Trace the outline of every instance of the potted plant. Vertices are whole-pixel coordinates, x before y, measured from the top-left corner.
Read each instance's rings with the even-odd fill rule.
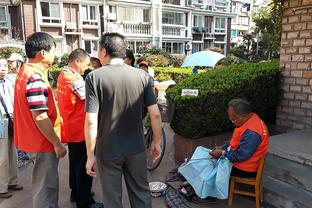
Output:
[[[200,145],[211,148],[216,145],[220,145],[230,138],[231,132],[234,127],[228,118],[227,111],[227,103],[234,98],[243,98],[248,100],[257,114],[267,122],[274,121],[277,107],[281,96],[280,77],[279,65],[278,61],[260,63],[246,63],[227,66],[212,70],[196,75],[190,77],[167,90],[166,97],[169,102],[175,103],[175,109],[173,118],[170,124],[176,134],[175,149],[175,158],[179,161],[183,162],[185,158],[190,158],[196,147]],[[198,89],[199,92],[198,96],[181,96],[182,89]]]

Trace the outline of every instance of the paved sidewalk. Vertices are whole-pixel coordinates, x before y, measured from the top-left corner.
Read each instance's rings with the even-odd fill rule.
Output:
[[[13,192],[13,197],[6,199],[0,199],[0,208],[32,208],[32,201],[31,184],[30,177],[32,164],[25,169],[19,170],[19,184],[24,185],[24,190],[18,191]],[[178,166],[174,159],[173,133],[168,126],[166,126],[167,146],[165,155],[163,160],[160,166],[154,171],[149,174],[149,180],[164,180],[168,172],[173,168]],[[59,202],[60,208],[75,208],[75,204],[70,202],[70,193],[68,185],[68,158],[66,157],[60,161],[59,169],[60,187]],[[233,208],[251,208],[255,207],[255,202],[246,198],[238,196],[234,196]],[[193,208],[209,207],[220,208],[227,208],[227,201],[221,201],[217,204],[205,205],[200,205],[192,204]],[[153,198],[153,208],[167,208],[164,198]],[[93,189],[95,193],[95,199],[100,202],[100,188],[96,178],[95,179],[93,184]],[[128,197],[127,197],[125,185],[124,186],[123,200],[125,208],[130,208]]]

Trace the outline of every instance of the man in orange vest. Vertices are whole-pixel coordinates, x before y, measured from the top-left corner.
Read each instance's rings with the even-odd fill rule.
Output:
[[[32,173],[33,205],[34,208],[44,208],[42,207],[58,208],[58,160],[66,155],[66,150],[59,139],[61,120],[56,102],[53,95],[52,89],[48,81],[46,72],[47,68],[51,66],[54,59],[55,47],[56,46],[52,36],[46,33],[40,32],[36,32],[28,37],[25,44],[26,54],[29,60],[27,64],[24,64],[18,73],[15,86],[14,113],[14,136],[16,147],[28,153],[34,162]]]
[[[69,180],[71,191],[71,201],[75,201],[78,208],[100,208],[104,206],[100,203],[96,203],[91,193],[92,183],[92,177],[86,173],[85,165],[87,160],[86,146],[84,132],[84,125],[85,115],[84,111],[85,99],[85,83],[82,77],[90,62],[89,54],[84,49],[75,49],[69,56],[69,61],[68,65],[64,67],[58,78],[57,85],[57,96],[58,104],[63,121],[61,135],[62,142],[68,143],[69,155],[69,164],[70,168],[69,173]]]
[[[259,166],[260,159],[267,154],[269,144],[268,137],[269,137],[267,128],[263,121],[259,118],[257,114],[252,112],[250,104],[246,100],[240,99],[232,99],[228,104],[228,112],[229,118],[236,127],[231,138],[230,142],[225,144],[221,147],[216,147],[210,154],[215,158],[219,158],[220,156],[224,156],[228,158],[233,164],[231,175],[233,176],[248,177],[255,177],[257,170]]]

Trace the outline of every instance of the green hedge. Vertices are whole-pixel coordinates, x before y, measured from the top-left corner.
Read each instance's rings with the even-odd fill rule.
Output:
[[[192,68],[181,68],[163,67],[153,67],[153,68],[155,72],[155,79],[159,81],[163,81],[171,79],[175,81],[177,83],[179,83],[184,80],[193,75],[192,72]],[[198,73],[202,73],[206,71],[204,70],[198,70]]]
[[[243,98],[249,100],[255,112],[267,122],[275,121],[276,109],[281,96],[279,61],[271,61],[273,62],[255,63],[247,63],[236,65],[232,65],[223,67],[200,74],[191,76],[183,82],[181,82],[167,90],[167,99],[171,102],[175,102],[175,111],[171,126],[175,132],[185,137],[193,139],[199,138],[230,130],[233,126],[228,118],[227,111],[227,102],[234,98]],[[199,97],[181,96],[182,89],[199,89]]]
[[[183,81],[189,77],[193,75],[192,72],[192,68],[182,68],[162,67],[153,67],[153,68],[155,72],[155,77],[157,81],[163,81],[172,79],[173,80],[177,83]],[[56,81],[59,74],[62,69],[62,68],[60,65],[56,64],[49,68],[50,79],[51,78],[52,78]],[[206,71],[204,70],[198,70],[198,73],[202,73]]]
[[[59,65],[53,65],[48,69],[49,79],[50,83],[52,87],[56,87],[56,85],[57,79],[59,75],[63,68],[58,66]]]

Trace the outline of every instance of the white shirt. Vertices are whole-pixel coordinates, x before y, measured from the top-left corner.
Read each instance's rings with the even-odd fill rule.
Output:
[[[1,95],[6,105],[7,109],[10,114],[13,114],[13,110],[14,96],[14,90],[13,85],[8,79],[4,78],[5,79],[0,80],[0,97]],[[1,103],[0,104],[0,110],[2,115],[5,115],[6,113]]]
[[[85,81],[83,80],[81,75],[73,69],[67,66],[65,66],[64,69],[65,71],[73,73],[75,76],[79,78],[78,80],[74,81],[71,88],[73,92],[79,99],[84,100],[85,98]]]

